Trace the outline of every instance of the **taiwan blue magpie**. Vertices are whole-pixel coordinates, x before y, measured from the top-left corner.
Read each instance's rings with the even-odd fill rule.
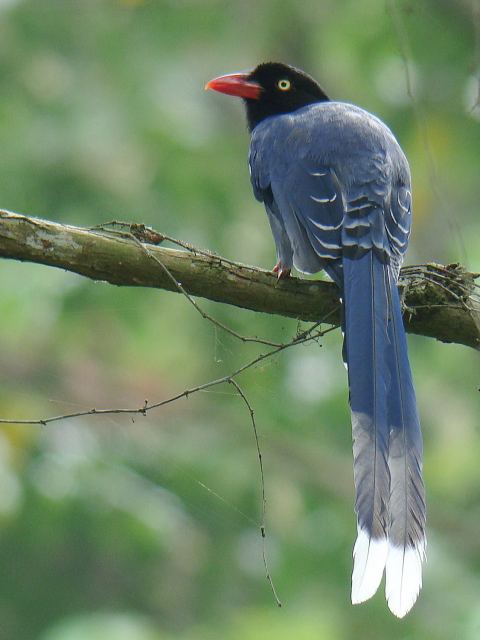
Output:
[[[316,81],[303,72],[285,64],[272,62],[258,65],[252,72],[229,74],[210,81],[205,88],[243,98],[251,137],[249,167],[255,197],[264,204],[276,246],[277,263],[273,270],[281,277],[288,276],[292,267],[309,274],[324,270],[340,288],[342,302],[343,356],[347,368],[353,437],[354,475],[357,536],[353,552],[352,603],[360,603],[374,596],[385,570],[388,608],[398,617],[405,616],[416,601],[422,582],[422,567],[426,546],[425,528],[426,518],[425,495],[422,473],[422,439],[397,284],[411,229],[412,205],[409,163],[391,131],[379,118],[354,105],[330,100]]]

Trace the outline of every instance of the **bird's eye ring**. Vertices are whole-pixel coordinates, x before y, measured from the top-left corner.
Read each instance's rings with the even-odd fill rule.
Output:
[[[287,91],[291,88],[291,84],[289,80],[287,79],[282,79],[277,82],[277,87],[282,91]]]

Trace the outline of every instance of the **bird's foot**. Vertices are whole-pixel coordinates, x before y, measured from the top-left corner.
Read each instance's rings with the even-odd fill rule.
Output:
[[[276,265],[272,268],[273,273],[277,274],[277,278],[278,280],[283,279],[285,279],[289,277],[291,273],[291,268],[284,268],[281,262],[282,261],[278,261]]]

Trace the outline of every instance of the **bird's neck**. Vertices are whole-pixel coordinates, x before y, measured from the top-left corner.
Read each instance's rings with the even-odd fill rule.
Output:
[[[302,100],[300,100],[293,105],[286,107],[285,105],[277,106],[273,104],[264,102],[262,100],[244,99],[246,110],[247,123],[249,131],[252,132],[257,125],[268,117],[290,113],[292,113],[310,104],[319,103],[329,101],[328,96],[322,92],[321,97],[306,97]]]

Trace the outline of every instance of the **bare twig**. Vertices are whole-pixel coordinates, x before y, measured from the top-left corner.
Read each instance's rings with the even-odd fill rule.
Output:
[[[262,556],[267,579],[278,607],[283,606],[277,594],[271,575],[269,568],[266,546],[266,505],[265,482],[262,456],[254,412],[252,407],[241,387],[234,379],[228,380],[235,388],[245,404],[250,414],[251,422],[254,435],[259,463],[262,503],[260,532],[262,537]]]
[[[116,230],[109,230],[105,228],[111,225],[120,225],[129,227],[129,232],[121,231],[120,235],[125,238],[130,238],[133,242],[137,243],[150,259],[154,260],[161,268],[180,293],[184,295],[188,301],[202,317],[217,327],[239,340],[245,343],[251,342],[276,347],[280,346],[280,343],[256,337],[245,336],[237,332],[207,313],[176,279],[170,271],[161,260],[148,249],[148,245],[140,240],[145,238],[166,240],[178,245],[195,254],[203,255],[211,257],[213,254],[194,248],[193,245],[180,241],[154,231],[141,225],[134,225],[116,221],[112,221],[104,225],[100,225],[94,228],[114,233]],[[141,234],[138,233],[138,227],[141,227]]]
[[[177,287],[180,293],[184,295],[188,301],[197,311],[201,316],[203,318],[207,320],[215,326],[221,329],[230,335],[245,343],[251,342],[274,347],[278,347],[282,344],[276,342],[254,336],[254,337],[242,335],[218,320],[211,315],[204,311],[202,307],[197,302],[174,277],[164,264],[160,261],[158,257],[154,255],[148,250],[147,246],[142,244],[135,238],[134,239],[150,257],[152,259],[161,267],[171,280]]]
[[[218,385],[228,383],[245,371],[293,346],[315,341],[336,328],[332,326],[322,331],[318,330],[313,332],[309,329],[294,338],[289,342],[262,353],[239,367],[230,374],[190,388],[166,399],[152,403],[145,400],[141,407],[127,408],[115,408],[101,409],[93,408],[88,410],[69,413],[44,418],[30,419],[6,419],[0,418],[0,424],[47,425],[51,423],[80,417],[110,415],[116,414],[135,415],[139,414],[144,416],[151,411],[192,395]]]

